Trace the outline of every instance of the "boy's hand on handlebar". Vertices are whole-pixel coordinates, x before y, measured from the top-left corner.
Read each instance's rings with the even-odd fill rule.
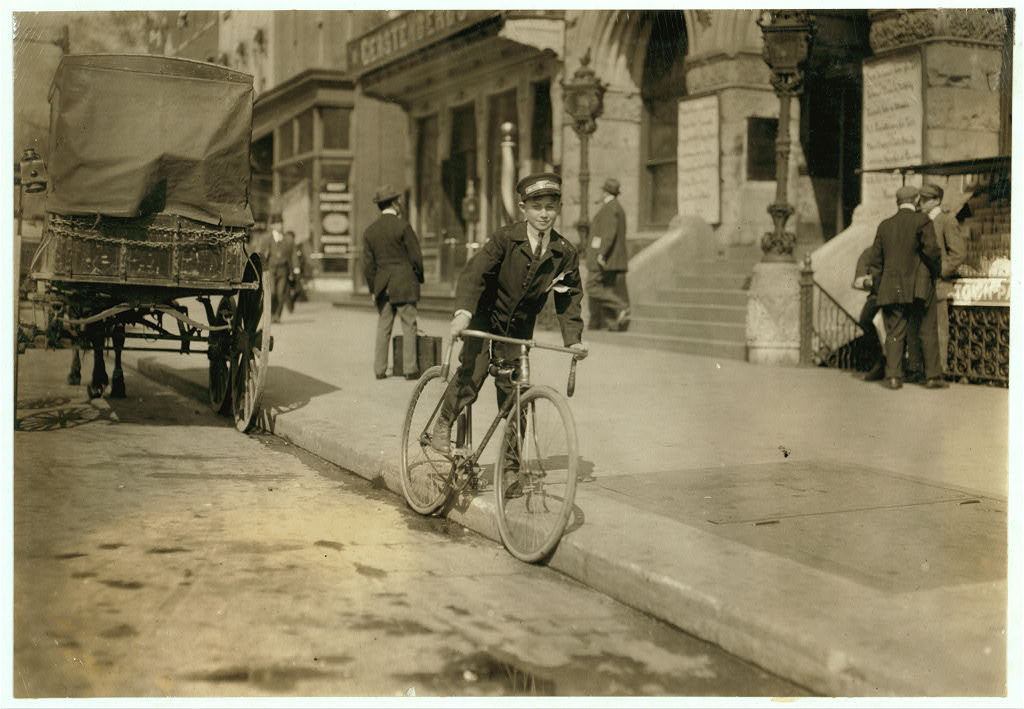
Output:
[[[570,346],[570,347],[574,352],[573,359],[580,360],[584,359],[588,356],[589,352],[587,347],[581,343],[577,343]]]
[[[465,311],[459,311],[454,316],[451,323],[450,334],[451,338],[454,339],[464,330],[469,327],[472,315]]]

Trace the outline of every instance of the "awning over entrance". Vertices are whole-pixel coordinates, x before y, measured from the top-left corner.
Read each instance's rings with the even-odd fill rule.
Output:
[[[429,76],[428,64],[445,58],[450,61],[452,54],[486,39],[497,39],[539,51],[561,53],[564,42],[564,11],[528,10],[522,11],[468,10],[433,10],[429,11],[408,11],[349,43],[347,51],[350,71],[360,82],[368,94],[402,102],[408,99],[408,80],[414,79],[422,84],[422,76]]]
[[[1010,156],[994,156],[996,157],[981,158],[915,165],[897,166],[884,168],[864,169],[856,169],[857,174],[868,173],[882,173],[908,175],[929,175],[946,176],[966,174],[980,174],[1010,170]]]

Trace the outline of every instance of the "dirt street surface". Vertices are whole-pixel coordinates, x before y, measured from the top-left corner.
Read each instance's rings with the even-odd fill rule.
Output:
[[[534,695],[804,695],[804,690],[546,569],[514,561],[501,546],[445,521],[416,516],[394,495],[272,436],[245,436],[198,404],[140,377],[132,377],[129,399],[87,401],[83,387],[64,384],[70,353],[31,350],[21,358],[14,474],[14,697]]]

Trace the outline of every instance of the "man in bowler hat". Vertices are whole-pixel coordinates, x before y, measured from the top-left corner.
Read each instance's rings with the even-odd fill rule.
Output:
[[[886,364],[884,385],[891,389],[901,388],[903,381],[903,361],[908,327],[912,321],[918,326],[928,311],[934,297],[932,278],[940,273],[941,262],[932,222],[927,216],[916,211],[918,188],[904,185],[896,191],[897,213],[879,223],[867,267],[873,282],[877,283],[877,303],[882,309],[886,333],[885,350]],[[935,370],[938,359],[933,342],[925,342],[926,387],[932,388],[942,387],[941,369]],[[933,321],[929,326],[934,330],[935,326]]]
[[[602,205],[592,220],[589,246],[587,250],[587,263],[588,277],[584,287],[589,299],[589,328],[600,329],[604,326],[606,312],[611,310],[612,316],[607,329],[615,331],[627,329],[629,316],[628,291],[626,287],[626,273],[628,269],[628,256],[626,240],[626,215],[617,198],[620,192],[619,180],[608,178],[603,185]]]
[[[403,370],[407,379],[418,379],[417,344],[417,304],[420,293],[419,285],[424,281],[422,256],[418,239],[411,225],[403,218],[399,191],[386,185],[379,188],[373,198],[381,213],[380,217],[367,227],[363,236],[363,261],[364,275],[379,315],[375,347],[374,369],[377,380],[386,378],[390,339],[396,313],[402,322],[403,338]]]
[[[456,311],[450,328],[453,338],[466,327],[521,339],[532,338],[536,318],[551,293],[553,298],[564,344],[577,350],[579,360],[586,356],[587,350],[581,343],[583,324],[581,314],[582,293],[577,252],[571,244],[553,228],[561,207],[561,178],[552,172],[528,175],[518,183],[519,207],[526,219],[512,225],[500,227],[468,263],[459,277],[456,294]],[[479,338],[467,338],[461,350],[459,367],[447,389],[431,437],[431,445],[444,454],[450,450],[451,427],[459,413],[476,399],[487,374],[492,350],[496,359],[518,361],[519,348],[495,342],[490,348]],[[499,409],[513,389],[509,382],[499,379],[496,384]]]

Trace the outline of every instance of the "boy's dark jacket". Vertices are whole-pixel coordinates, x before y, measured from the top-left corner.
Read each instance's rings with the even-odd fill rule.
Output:
[[[564,343],[567,347],[580,342],[583,325],[581,314],[582,291],[579,270],[579,257],[574,247],[555,230],[551,228],[550,245],[538,264],[534,264],[527,233],[526,221],[498,229],[466,266],[458,279],[455,308],[473,313],[472,328],[484,327],[493,333],[520,338],[532,338],[535,321],[548,296],[552,292]]]

